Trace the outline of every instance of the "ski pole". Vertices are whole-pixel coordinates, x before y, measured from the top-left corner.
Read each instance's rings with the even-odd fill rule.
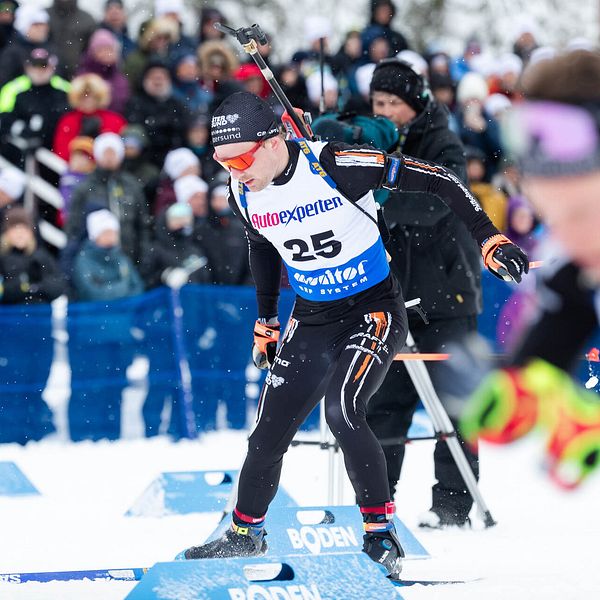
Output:
[[[296,136],[315,141],[316,139],[311,129],[298,113],[302,114],[302,111],[293,108],[289,100],[272,72],[258,51],[258,44],[266,45],[268,41],[266,35],[262,30],[259,25],[254,24],[249,27],[244,27],[236,29],[227,26],[220,23],[215,23],[214,28],[221,32],[230,35],[236,38],[246,53],[250,54],[252,58],[257,65],[279,101],[281,103],[287,114],[282,117],[282,121],[287,125],[286,120],[292,128]]]

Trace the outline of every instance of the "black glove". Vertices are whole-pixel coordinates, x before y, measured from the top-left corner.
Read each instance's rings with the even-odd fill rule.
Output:
[[[501,234],[497,234],[488,238],[483,242],[481,250],[484,263],[487,269],[497,277],[506,281],[514,281],[518,283],[521,281],[523,273],[528,273],[529,269],[529,261],[528,257],[521,248],[511,242],[508,238]]]

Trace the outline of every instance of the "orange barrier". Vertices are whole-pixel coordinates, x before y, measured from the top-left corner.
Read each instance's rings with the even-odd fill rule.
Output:
[[[395,361],[419,360],[428,361],[443,361],[448,359],[450,355],[446,353],[397,353],[394,358]]]

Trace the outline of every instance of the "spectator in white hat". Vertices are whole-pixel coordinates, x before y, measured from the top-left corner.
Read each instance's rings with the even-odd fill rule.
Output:
[[[3,211],[7,206],[16,202],[20,199],[24,192],[25,188],[26,178],[23,172],[15,168],[7,167],[0,171],[0,211]]]
[[[65,229],[68,240],[67,246],[63,252],[63,269],[69,275],[74,257],[79,248],[84,235],[85,215],[92,210],[107,208],[118,218],[121,230],[121,242],[123,250],[137,268],[141,268],[142,262],[150,247],[150,219],[146,200],[142,186],[133,176],[123,170],[122,165],[125,151],[123,141],[119,134],[105,133],[98,136],[93,142],[93,153],[97,168],[89,175],[84,184],[77,187],[73,192],[69,214]]]
[[[192,175],[188,175],[180,178],[175,182],[174,186],[176,197],[178,203],[186,203],[191,206],[196,224],[199,220],[205,220],[208,216],[208,184],[199,177]]]
[[[317,72],[312,73],[306,80],[306,85],[309,99],[311,103],[313,112],[315,116],[319,114],[319,110],[322,90],[323,94],[324,107],[326,112],[335,112],[338,107],[339,87],[337,81],[328,69],[323,71],[323,81],[321,78],[321,73]]]
[[[154,14],[155,18],[164,18],[172,20],[176,25],[179,32],[179,40],[172,45],[169,52],[171,61],[185,53],[195,53],[197,45],[193,39],[184,33],[185,11],[185,6],[183,0],[155,0],[154,5]]]
[[[116,439],[120,436],[121,392],[128,383],[123,375],[136,350],[131,330],[133,321],[130,310],[101,308],[93,308],[94,318],[85,328],[80,328],[75,320],[67,319],[69,352],[72,375],[72,387],[68,410],[70,434],[74,441],[86,439],[96,440],[102,438]],[[100,209],[89,213],[84,222],[88,236],[75,259],[72,280],[74,298],[78,300],[104,303],[141,294],[144,288],[141,278],[131,261],[119,245],[120,220],[108,209]],[[111,382],[109,395],[107,393],[106,380]],[[95,360],[89,360],[92,352]]]
[[[51,46],[49,42],[49,16],[47,11],[41,8],[27,5],[19,7],[16,11],[14,25],[16,33],[13,42],[5,48],[0,56],[0,87],[24,73],[24,63],[34,48],[45,48],[51,52]]]
[[[99,168],[114,171],[119,168],[124,158],[125,152],[125,147],[122,139],[120,135],[110,132],[99,135],[95,138],[93,148],[95,162]]]
[[[198,159],[194,153],[188,148],[182,147],[171,151],[166,155],[163,168],[166,174],[174,181],[183,176],[188,175],[200,176],[200,164]]]
[[[167,152],[163,166],[163,171],[166,176],[161,178],[158,184],[153,206],[153,214],[158,215],[162,213],[176,201],[176,197],[174,187],[174,182],[180,178],[189,175],[193,175],[197,177],[201,176],[201,167],[199,159],[193,151],[185,147],[181,147]]]
[[[130,260],[123,252],[120,247],[120,228],[119,221],[113,213],[105,208],[88,214],[86,221],[86,227],[88,238],[75,259],[72,282],[77,299],[86,301],[109,300],[126,297],[141,293],[144,288],[141,278]]]
[[[456,111],[460,137],[464,144],[478,149],[485,154],[485,174],[484,181],[488,184],[495,172],[502,154],[499,126],[495,119],[488,114],[483,106],[489,95],[489,88],[484,76],[474,72],[467,72],[458,84],[456,97],[457,101],[457,111]]]

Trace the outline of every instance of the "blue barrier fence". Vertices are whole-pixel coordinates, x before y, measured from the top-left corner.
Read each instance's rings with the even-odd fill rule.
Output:
[[[180,294],[182,314],[175,315],[169,289],[160,288],[132,298],[108,302],[69,304],[64,324],[53,321],[51,306],[0,306],[2,341],[0,345],[0,442],[24,442],[41,438],[54,429],[51,411],[42,398],[52,363],[54,348],[53,331],[63,328],[68,335],[66,347],[71,373],[70,396],[67,409],[69,434],[72,440],[118,438],[121,432],[122,392],[128,386],[127,369],[135,357],[144,357],[148,364],[147,389],[142,411],[145,435],[155,435],[166,428],[175,438],[186,432],[181,416],[182,386],[180,361],[184,360],[191,374],[193,417],[197,431],[211,430],[217,426],[217,414],[225,412],[228,427],[243,428],[247,426],[247,417],[256,404],[256,396],[264,374],[251,366],[250,353],[253,324],[257,313],[254,288],[189,285],[182,288]],[[512,317],[506,313],[512,288],[484,272],[485,311],[480,319],[480,331],[495,344],[497,352],[503,350],[503,330],[510,330]],[[291,311],[294,297],[291,290],[282,290],[280,312],[283,321]],[[317,414],[313,412],[305,427],[317,425]],[[180,319],[179,328],[175,327],[175,319]]]

